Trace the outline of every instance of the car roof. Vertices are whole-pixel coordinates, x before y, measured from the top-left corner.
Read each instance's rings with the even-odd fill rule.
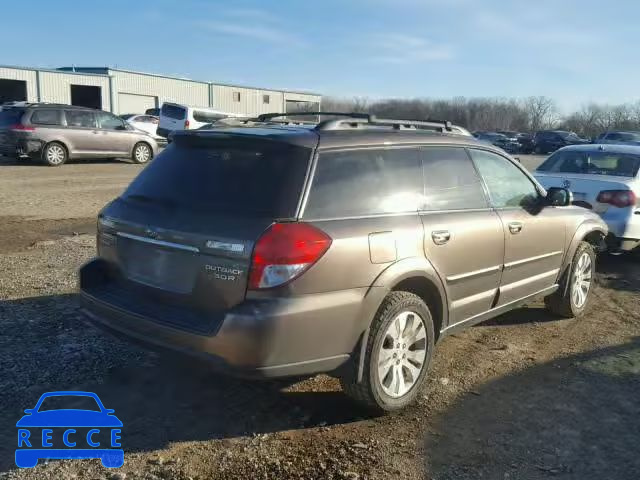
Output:
[[[580,145],[575,145],[564,147],[558,151],[582,151],[591,152],[601,151],[615,153],[623,153],[640,155],[640,145],[616,144],[584,144]]]
[[[38,108],[56,108],[80,110],[85,110],[98,111],[98,109],[88,107],[72,105],[65,104],[51,103],[30,103],[32,104],[27,104],[23,106],[25,109]]]
[[[251,137],[293,144],[310,148],[326,149],[371,146],[422,145],[428,144],[445,145],[475,146],[492,150],[504,156],[504,151],[497,148],[492,148],[470,136],[451,133],[444,133],[420,130],[395,130],[388,128],[357,128],[351,129],[317,130],[311,125],[253,125],[251,126],[219,126],[206,130],[196,130],[176,131],[172,133],[174,141],[183,138],[195,137],[204,138],[227,137],[231,136],[247,138]]]

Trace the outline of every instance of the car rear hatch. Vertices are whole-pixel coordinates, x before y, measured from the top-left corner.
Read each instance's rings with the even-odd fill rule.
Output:
[[[22,127],[21,120],[26,110],[19,108],[9,108],[0,111],[0,154],[14,155],[16,152],[20,138],[25,135],[25,131],[20,130],[25,127]]]
[[[606,213],[610,208],[616,208],[612,204],[599,201],[601,192],[617,192],[631,190],[631,186],[632,179],[627,177],[617,177],[609,175],[562,173],[547,174],[540,172],[536,172],[535,176],[545,188],[554,187],[568,188],[573,194],[573,200],[574,204],[591,209],[602,215]]]
[[[295,219],[313,149],[269,140],[217,135],[200,138],[193,134],[181,135],[139,175],[122,195],[102,212],[99,221],[99,255],[105,266],[102,280],[87,286],[90,294],[117,306],[154,319],[209,332],[218,318],[245,299],[253,246],[262,233],[275,221],[289,221]]]
[[[187,119],[187,109],[181,106],[164,103],[161,109],[159,124],[159,128],[168,131],[168,132],[185,129],[185,123]]]

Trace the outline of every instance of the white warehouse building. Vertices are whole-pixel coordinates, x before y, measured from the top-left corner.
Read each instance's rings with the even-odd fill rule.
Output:
[[[0,102],[17,101],[58,103],[84,106],[106,110],[117,114],[134,113],[143,113],[148,109],[160,107],[164,101],[199,107],[207,107],[230,113],[252,115],[273,112],[289,112],[320,109],[321,96],[313,93],[285,90],[258,88],[192,80],[107,67],[63,67],[59,69],[43,69],[9,66],[0,66]]]

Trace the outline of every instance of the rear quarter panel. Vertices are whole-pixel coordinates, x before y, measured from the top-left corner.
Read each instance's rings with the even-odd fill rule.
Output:
[[[324,320],[338,336],[345,337],[335,342],[345,341],[351,350],[355,346],[363,331],[367,329],[371,320],[388,291],[411,270],[424,276],[427,268],[432,268],[424,258],[423,249],[423,226],[417,213],[412,214],[383,216],[366,218],[309,221],[332,238],[332,245],[322,258],[300,277],[276,293],[277,295],[292,296],[314,295],[334,291],[358,291],[362,301],[357,309],[345,309],[343,317]]]

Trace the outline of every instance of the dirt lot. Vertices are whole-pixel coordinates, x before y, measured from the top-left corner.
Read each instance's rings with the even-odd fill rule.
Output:
[[[90,162],[50,168],[0,160],[0,458],[0,478],[41,479],[317,479],[480,479],[640,479],[640,261],[626,257],[603,257],[599,263],[598,284],[586,316],[578,320],[560,320],[547,314],[538,302],[443,340],[437,348],[429,378],[416,406],[396,415],[372,418],[357,409],[342,395],[336,380],[322,376],[295,384],[251,383],[217,377],[193,362],[148,353],[87,328],[78,317],[75,270],[94,253],[95,215],[101,206],[120,192],[141,167],[127,163]],[[124,468],[107,471],[95,460],[42,462],[36,469],[16,470],[13,458],[16,441],[15,421],[47,390],[84,390],[96,392],[123,422]],[[523,163],[532,169],[541,159],[522,156]]]

